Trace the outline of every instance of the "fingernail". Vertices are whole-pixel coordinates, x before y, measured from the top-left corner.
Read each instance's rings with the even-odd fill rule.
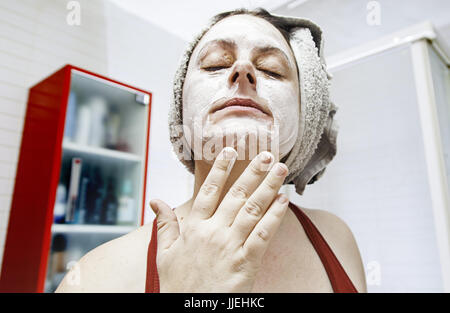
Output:
[[[232,160],[236,158],[237,156],[237,152],[231,147],[225,147],[222,151],[222,153],[223,159],[228,160]]]
[[[225,160],[229,160],[229,162],[226,173],[229,174],[233,167],[236,160],[238,154],[237,154],[236,150],[231,147],[225,147],[222,151],[222,156]]]
[[[276,166],[275,172],[278,176],[282,176],[286,174],[287,173],[287,169],[286,165],[285,165],[282,163],[278,163]]]
[[[272,154],[270,152],[266,151],[262,152],[259,156],[261,162],[266,164],[270,164],[273,158]]]
[[[288,198],[283,194],[278,197],[278,201],[283,204],[287,202],[288,200]]]

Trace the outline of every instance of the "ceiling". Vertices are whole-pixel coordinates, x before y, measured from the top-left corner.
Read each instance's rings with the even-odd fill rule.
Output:
[[[285,5],[279,6],[274,12],[280,14],[286,14],[307,17],[320,25],[323,29],[325,41],[325,55],[333,55],[377,39],[427,20],[431,22],[444,39],[448,45],[450,41],[450,0],[383,0],[373,1],[351,0],[309,0],[292,9]],[[374,12],[374,8],[366,5],[371,2],[378,3],[380,20],[380,25],[374,25],[366,20]]]
[[[177,36],[188,41],[204,26],[211,17],[218,13],[242,7],[248,8],[263,7],[270,11],[290,1],[288,0],[229,0],[225,1],[209,0],[191,0],[187,1],[183,0],[157,1],[153,0],[108,0],[113,2],[124,9],[141,17]]]
[[[384,36],[410,26],[427,20],[431,21],[448,45],[450,41],[450,0],[383,0],[373,1],[351,0],[230,0],[224,1],[196,0],[184,1],[180,0],[164,1],[132,0],[109,0],[128,11],[187,41],[191,39],[205,24],[212,16],[220,12],[241,7],[251,8],[262,7],[273,13],[287,15],[306,17],[319,24],[323,29],[325,40],[325,56],[333,55]],[[366,18],[375,11],[372,6],[368,8],[373,2],[379,9],[379,25],[369,25]]]

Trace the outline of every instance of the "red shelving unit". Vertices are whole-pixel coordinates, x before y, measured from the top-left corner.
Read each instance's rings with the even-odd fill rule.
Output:
[[[71,65],[67,65],[30,89],[5,246],[0,282],[0,292],[52,292],[72,264],[88,251],[103,243],[133,230],[143,223],[152,94],[148,92]]]

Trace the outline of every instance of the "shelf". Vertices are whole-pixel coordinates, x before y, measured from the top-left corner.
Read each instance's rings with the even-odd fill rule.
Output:
[[[138,226],[132,226],[110,225],[91,225],[69,224],[52,224],[52,233],[100,233],[121,234],[125,234],[135,230]]]
[[[63,251],[68,260],[76,260],[100,245],[137,230],[142,223],[145,202],[150,129],[151,93],[71,65],[66,65],[35,84],[28,91],[27,110],[23,125],[23,134],[18,155],[17,177],[11,201],[8,229],[0,274],[0,292],[36,293],[52,290],[56,281],[62,278],[59,271],[62,267],[62,254],[57,255],[53,253]],[[116,200],[130,211],[126,219],[135,221],[132,225],[82,224],[54,224],[55,203],[70,204],[70,210],[86,208],[86,218],[90,212],[88,208],[108,205]],[[27,248],[23,248],[24,234],[26,234]],[[91,139],[96,139],[105,144],[91,145],[97,141]],[[78,157],[82,163],[74,167]],[[96,133],[100,138],[91,138]],[[132,199],[123,199],[124,195]],[[118,221],[125,220],[117,216]],[[84,221],[94,221],[88,218]]]
[[[108,149],[104,148],[81,145],[68,141],[65,138],[63,141],[63,149],[72,151],[82,153],[116,159],[125,160],[135,162],[141,162],[142,160],[140,156],[132,153],[125,152]]]

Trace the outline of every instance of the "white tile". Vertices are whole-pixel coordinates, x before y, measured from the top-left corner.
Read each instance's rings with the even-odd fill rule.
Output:
[[[81,12],[81,25],[77,26],[71,26],[67,24],[66,19],[69,10],[66,9],[67,2],[65,1],[58,5],[52,0],[47,0],[48,4],[35,7],[32,2],[26,3],[22,1],[16,1],[3,5],[0,1],[0,6],[4,11],[0,17],[4,16],[8,22],[21,28],[27,31],[34,31],[37,24],[49,29],[58,29],[65,33],[66,37],[87,41],[95,45],[95,39],[99,37],[104,37],[105,33],[104,26],[104,17],[102,11],[89,10],[84,3],[82,3]]]
[[[19,153],[19,149],[0,145],[0,162],[3,162],[1,161],[12,163],[17,162]]]
[[[15,70],[17,69],[7,67],[7,66],[0,64],[0,83],[4,82],[8,82],[20,87],[29,88],[35,80],[37,77],[31,73],[22,72]],[[1,37],[0,40],[0,44],[1,46],[3,40]]]
[[[0,114],[0,129],[8,130],[16,133],[17,134],[21,134],[22,132],[24,122],[24,118],[20,117],[16,117],[2,114]],[[1,140],[0,144],[2,144]]]
[[[12,199],[12,195],[4,196],[5,195],[1,196],[0,197],[0,210],[1,218],[6,218],[8,217]]]
[[[28,89],[23,87],[16,86],[16,85],[5,82],[4,82],[0,84],[0,94],[9,98],[9,99],[13,99],[19,101],[25,102],[28,93]]]
[[[4,243],[0,242],[1,246],[0,244],[0,271],[1,269],[3,259],[4,247]]]
[[[19,117],[23,117],[25,113],[25,109],[26,103],[25,101],[19,101],[11,99],[6,98],[0,95],[0,114],[5,113],[8,115]]]
[[[19,148],[20,144],[21,137],[21,133],[16,131],[5,130],[1,128],[0,129],[0,144],[3,145],[8,146],[15,147]],[[0,176],[2,176],[2,172],[0,169]],[[1,166],[0,164],[0,168],[1,170]]]
[[[21,72],[28,73],[26,72],[36,73],[39,77],[43,78],[47,76],[47,75],[55,70],[53,66],[46,64],[41,63],[39,60],[26,59],[20,56],[16,55],[12,52],[5,50],[5,51],[0,48],[0,60],[2,65],[6,65],[10,68],[14,68]],[[26,96],[22,99],[18,99],[25,101]],[[0,93],[3,96],[7,96],[3,93]],[[39,79],[36,79],[36,83]],[[8,98],[12,98],[9,95]],[[2,28],[0,26],[0,31]]]
[[[6,178],[15,179],[16,171],[17,167],[17,163],[1,162],[0,163],[0,177],[2,178]],[[0,204],[0,208],[1,210],[1,206]]]
[[[13,192],[14,184],[14,180],[10,178],[0,178],[0,195],[11,195]]]

